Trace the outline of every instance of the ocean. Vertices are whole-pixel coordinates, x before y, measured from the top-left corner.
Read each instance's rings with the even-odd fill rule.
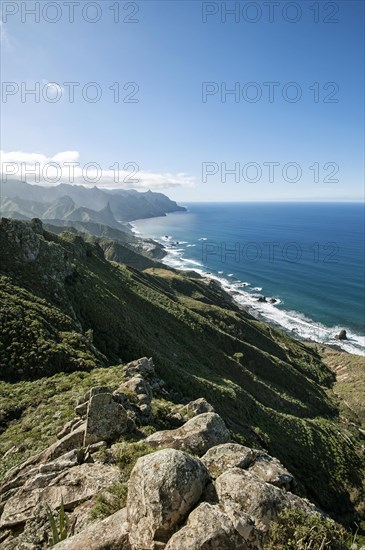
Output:
[[[163,262],[175,268],[196,271],[203,275],[217,279],[238,303],[246,307],[255,317],[271,322],[297,337],[340,346],[348,352],[365,355],[364,228],[364,205],[357,203],[192,203],[185,205],[188,211],[169,214],[165,217],[133,221],[134,230],[142,237],[150,237],[165,245],[168,253]],[[343,329],[347,331],[348,341],[339,341],[333,337]]]

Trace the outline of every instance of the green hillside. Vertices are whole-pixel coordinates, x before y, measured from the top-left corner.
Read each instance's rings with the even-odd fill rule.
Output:
[[[125,264],[107,261],[99,244],[85,241],[70,231],[57,235],[44,231],[39,221],[25,222],[2,220],[0,227],[1,273],[1,332],[0,353],[1,363],[0,406],[2,410],[0,450],[4,454],[15,445],[14,436],[28,425],[28,444],[3,458],[5,469],[49,442],[48,438],[71,411],[77,390],[87,385],[87,380],[112,383],[114,369],[104,368],[129,361],[141,356],[153,356],[156,367],[177,401],[205,396],[222,416],[238,441],[265,448],[280,459],[297,478],[299,490],[342,521],[360,520],[355,511],[361,511],[364,460],[358,440],[339,420],[338,405],[329,392],[336,376],[322,361],[317,351],[256,320],[236,306],[217,284],[198,277],[180,273],[143,259],[137,269],[135,256],[121,258]],[[34,425],[37,415],[47,419],[47,430],[41,430]]]

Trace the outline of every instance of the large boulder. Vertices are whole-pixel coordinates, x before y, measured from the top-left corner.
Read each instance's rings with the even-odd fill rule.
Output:
[[[113,441],[119,437],[128,430],[128,418],[127,413],[123,406],[116,402],[113,398],[112,394],[108,393],[99,393],[92,396],[89,403],[87,412],[86,425],[84,444],[85,446],[102,441]]]
[[[204,413],[193,418],[180,427],[174,430],[166,430],[154,433],[146,439],[146,442],[153,447],[164,448],[171,448],[183,450],[201,456],[207,452],[210,448],[222,443],[230,442],[230,434],[221,417],[215,413]]]
[[[242,538],[236,530],[226,514],[221,511],[218,506],[213,505],[203,502],[194,510],[190,514],[186,525],[172,536],[164,550],[244,550],[247,548]]]
[[[306,500],[299,497],[291,493],[280,490],[279,488],[263,481],[249,471],[236,468],[231,468],[218,477],[215,483],[216,491],[221,505],[234,523],[231,513],[233,510],[235,514],[235,520],[237,520],[237,514],[243,513],[245,522],[247,514],[254,519],[256,527],[260,530],[264,532],[268,530],[270,522],[275,521],[280,511],[287,507],[294,507],[299,508],[308,513],[313,512],[316,508]]]
[[[185,453],[174,449],[166,449],[161,451],[141,457],[137,462],[131,474],[128,484],[127,512],[130,534],[130,541],[134,550],[154,550],[157,543],[166,543],[173,533],[175,527],[182,522],[200,498],[209,476],[207,470],[200,461]]]
[[[78,534],[67,539],[57,544],[53,548],[56,550],[131,550],[128,537],[128,525],[126,521],[126,507],[101,521],[93,523]]]
[[[51,509],[56,509],[60,507],[62,500],[66,509],[71,509],[84,500],[90,498],[104,490],[119,479],[119,471],[117,467],[103,464],[82,464],[63,471],[52,477],[44,487],[39,482],[34,484],[34,479],[23,486],[12,496],[5,502],[3,511],[0,522],[0,528],[12,527],[25,522],[33,517],[34,511],[39,503],[47,503]]]
[[[236,443],[226,443],[210,448],[207,452],[201,459],[213,476],[216,477],[229,468],[237,467],[238,468],[246,468],[254,462],[255,458],[255,453],[252,449]]]

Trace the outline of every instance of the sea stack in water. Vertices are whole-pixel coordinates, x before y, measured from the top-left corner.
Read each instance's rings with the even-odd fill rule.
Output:
[[[340,334],[338,334],[334,337],[339,340],[347,340],[347,335],[346,330],[342,329],[339,333]]]

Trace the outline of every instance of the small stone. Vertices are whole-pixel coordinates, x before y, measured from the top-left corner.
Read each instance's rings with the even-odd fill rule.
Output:
[[[88,401],[85,401],[85,402],[81,404],[76,406],[75,411],[76,414],[82,417],[83,417],[86,415],[88,406]]]

